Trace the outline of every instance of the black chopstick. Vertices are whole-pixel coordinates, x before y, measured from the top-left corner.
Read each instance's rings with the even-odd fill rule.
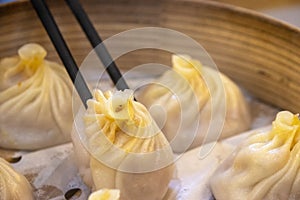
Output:
[[[85,81],[76,64],[74,59],[71,54],[69,49],[60,32],[56,23],[55,22],[53,17],[44,0],[31,0],[31,2],[42,23],[48,34],[66,69],[85,107],[87,108],[87,100],[92,98],[92,95]]]
[[[116,64],[113,60],[107,49],[102,41],[102,40],[100,36],[91,22],[88,16],[80,4],[78,0],[66,0],[67,3],[70,8],[75,16],[81,27],[85,33],[91,44],[95,50],[98,57],[106,68],[106,70],[110,77],[113,82],[118,90],[122,90],[127,89],[129,88],[126,82],[122,76]],[[102,42],[102,45],[98,45],[101,44]]]

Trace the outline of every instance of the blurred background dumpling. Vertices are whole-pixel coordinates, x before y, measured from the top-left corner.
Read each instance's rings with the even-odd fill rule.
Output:
[[[64,67],[56,63],[45,60],[47,52],[43,47],[37,44],[31,43],[23,46],[18,50],[18,55],[13,57],[3,58],[0,63],[0,139],[0,147],[4,148],[28,150],[43,148],[70,141],[70,135],[72,128],[73,120],[72,107],[72,84]]]
[[[125,200],[145,200],[162,199],[168,190],[169,184],[174,175],[173,152],[168,142],[157,126],[145,107],[133,99],[133,94],[132,90],[118,91],[114,93],[107,92],[103,94],[99,89],[94,92],[94,99],[87,101],[88,109],[84,113],[76,115],[75,124],[75,128],[72,137],[79,167],[79,171],[83,178],[84,182],[95,190],[106,188],[116,189],[120,190],[120,199]],[[88,148],[89,152],[85,149]]]
[[[136,93],[137,100],[143,104],[149,109],[153,106],[159,105],[166,112],[166,119],[161,119],[165,116],[155,111],[151,113],[159,125],[162,121],[162,131],[166,136],[169,141],[173,143],[172,147],[175,152],[182,152],[187,149],[185,141],[190,142],[188,149],[201,145],[207,135],[212,117],[218,118],[222,117],[222,111],[217,112],[217,116],[212,116],[212,106],[217,105],[216,110],[221,104],[221,102],[225,102],[222,108],[224,112],[224,124],[220,137],[216,137],[210,136],[206,138],[206,142],[211,142],[212,140],[225,138],[246,130],[250,127],[251,118],[247,103],[239,87],[225,75],[209,67],[204,66],[198,61],[186,55],[172,55],[172,70],[167,71],[153,83],[139,89]],[[197,103],[193,103],[195,97]],[[198,123],[197,127],[192,123]],[[215,105],[211,104],[214,99]],[[219,126],[223,126],[220,122]],[[194,134],[194,129],[197,132]],[[219,133],[212,133],[216,135]]]
[[[300,195],[300,172],[300,161],[299,157],[300,153],[300,123],[299,116],[286,111],[283,111],[278,113],[270,131],[258,131],[247,138],[228,158],[224,160],[214,173],[210,179],[210,187],[215,198],[219,200],[238,200],[242,199],[253,200],[271,200],[275,199],[280,200],[295,199],[299,199]]]
[[[0,200],[34,200],[33,192],[32,188],[30,184],[25,177],[17,172],[11,167],[9,163],[0,157]]]
[[[94,192],[89,196],[88,200],[119,200],[120,196],[120,191],[116,189],[100,189],[102,190],[98,190]]]

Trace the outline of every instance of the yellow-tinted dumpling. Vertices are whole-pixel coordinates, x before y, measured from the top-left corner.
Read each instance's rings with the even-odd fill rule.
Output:
[[[63,66],[45,59],[47,52],[42,46],[33,43],[22,46],[18,51],[18,55],[13,57],[3,58],[0,63],[0,139],[0,147],[14,149],[24,149],[29,150],[42,148],[59,144],[70,140],[70,135],[72,128],[73,119],[72,108],[72,84]]]
[[[0,200],[33,200],[33,191],[30,184],[25,177],[14,170],[4,159],[0,158]]]
[[[218,168],[214,173],[210,180],[210,184],[212,192],[216,199],[221,200],[238,200],[242,199],[253,200],[271,200],[275,199],[280,200],[295,200],[300,198],[300,175],[299,171],[300,167],[300,122],[298,115],[294,115],[286,110],[278,113],[270,131],[257,132],[252,135],[243,142]]]
[[[188,56],[178,55],[173,55],[172,60],[173,69],[166,72],[154,82],[156,84],[151,84],[143,88],[137,92],[137,100],[145,105],[149,109],[153,106],[160,105],[166,114],[166,120],[161,113],[151,112],[154,118],[158,123],[165,122],[162,131],[166,136],[169,141],[172,141],[172,147],[175,152],[181,152],[185,151],[187,147],[190,149],[201,145],[208,134],[209,128],[215,128],[210,123],[213,117],[221,122],[216,125],[220,126],[221,134],[218,138],[219,133],[211,131],[209,137],[206,138],[206,142],[231,136],[246,130],[250,127],[251,118],[247,103],[243,95],[238,86],[225,75],[209,67],[204,66],[197,60],[195,60]],[[224,117],[224,128],[222,122],[221,117]],[[216,109],[213,116],[212,107]]]
[[[102,189],[94,192],[90,195],[88,200],[119,200],[120,196],[120,191],[116,189]]]
[[[79,162],[79,170],[86,184],[97,190],[104,188],[115,188],[120,190],[122,200],[145,200],[162,199],[167,192],[169,183],[174,174],[173,155],[172,150],[168,142],[146,109],[143,105],[133,100],[133,92],[130,90],[118,91],[113,94],[109,92],[103,94],[100,90],[96,90],[94,94],[94,99],[87,101],[88,108],[84,115],[79,117],[79,123],[75,123],[77,133],[72,134],[75,151]],[[82,141],[86,142],[86,146],[92,155],[86,151]]]

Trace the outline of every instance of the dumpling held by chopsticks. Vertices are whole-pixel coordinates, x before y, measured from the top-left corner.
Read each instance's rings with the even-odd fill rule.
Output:
[[[72,109],[72,84],[63,66],[56,63],[45,60],[47,52],[43,47],[37,44],[26,44],[19,49],[17,56],[2,59],[0,63],[0,147],[14,149],[30,150],[42,148],[62,143],[70,140],[70,133],[72,129],[73,118]]]
[[[210,183],[212,192],[216,199],[221,200],[238,200],[242,199],[253,200],[288,200],[286,199],[295,200],[300,198],[300,158],[300,123],[299,116],[286,111],[283,111],[278,113],[270,131],[257,132],[248,138],[218,167],[211,178]]]
[[[120,189],[121,200],[145,200],[162,199],[167,192],[170,180],[173,178],[174,172],[173,155],[172,150],[168,142],[144,106],[133,99],[133,93],[131,90],[119,91],[113,94],[109,92],[103,94],[100,90],[96,90],[94,94],[94,99],[88,101],[88,110],[82,115],[78,114],[76,118],[77,123],[75,124],[77,133],[72,134],[75,152],[78,158],[79,170],[85,183],[96,190],[105,188]],[[89,153],[85,150],[89,149]]]

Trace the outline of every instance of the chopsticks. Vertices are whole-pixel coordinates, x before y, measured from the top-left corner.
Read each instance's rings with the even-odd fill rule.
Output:
[[[86,35],[95,51],[98,57],[106,68],[106,70],[114,84],[115,84],[117,89],[120,90],[128,89],[129,88],[127,84],[121,74],[116,64],[111,57],[111,56],[108,51],[104,44],[103,45],[102,40],[100,36],[93,25],[88,16],[80,4],[78,0],[66,0],[67,3]]]
[[[92,95],[82,75],[79,70],[77,65],[66,43],[63,38],[59,29],[55,21],[44,0],[30,0],[33,6],[49,36],[56,50],[66,69],[79,95],[86,109],[87,107],[87,100],[92,98]]]
[[[46,31],[52,42],[70,77],[86,109],[87,107],[87,100],[92,98],[92,95],[68,47],[53,17],[47,5],[44,0],[30,0]],[[70,7],[77,19],[90,41],[93,47],[95,47],[102,42],[101,38],[97,33],[95,29],[82,8],[78,1],[67,1]],[[116,65],[113,61],[105,46],[101,44],[101,48],[97,48],[95,49],[98,56],[104,65],[104,66],[108,66],[106,70],[114,83],[119,90],[123,90],[128,88],[126,83]]]

